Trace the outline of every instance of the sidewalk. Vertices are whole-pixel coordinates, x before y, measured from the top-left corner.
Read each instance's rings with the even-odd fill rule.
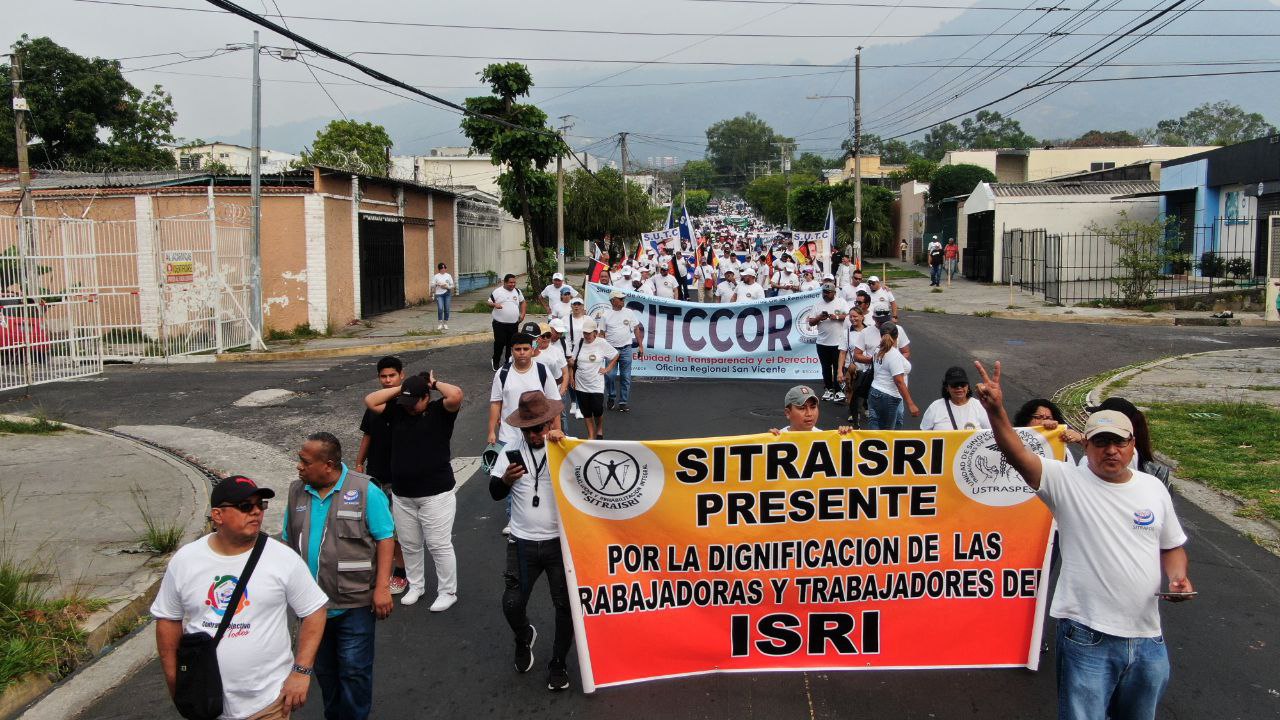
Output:
[[[110,601],[83,622],[89,653],[95,655],[146,612],[162,577],[167,556],[159,556],[143,548],[143,536],[147,526],[144,511],[161,527],[171,527],[181,534],[181,544],[193,539],[202,530],[207,507],[208,479],[193,468],[147,446],[105,433],[70,427],[47,434],[0,434],[0,476],[5,480],[0,491],[0,555],[20,567],[37,570],[40,581],[39,590],[47,600],[72,596]],[[0,717],[5,717],[45,691],[53,682],[45,675],[31,675],[10,687],[0,699]]]
[[[1211,318],[1212,311],[1169,311],[1151,312],[1112,308],[1067,307],[1045,303],[1042,296],[1013,287],[1012,296],[1008,285],[997,285],[971,281],[958,274],[950,284],[944,279],[940,292],[933,292],[928,279],[929,267],[876,258],[864,262],[864,276],[879,275],[887,264],[888,269],[915,270],[925,277],[894,280],[890,278],[890,288],[896,297],[900,309],[909,308],[911,312],[934,312],[946,314],[972,315],[989,313],[991,317],[1077,323],[1114,323],[1138,325],[1168,325],[1267,326],[1262,312],[1234,312],[1234,318],[1225,320]]]

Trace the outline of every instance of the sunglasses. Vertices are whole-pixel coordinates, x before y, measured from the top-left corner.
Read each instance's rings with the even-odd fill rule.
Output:
[[[1097,448],[1105,448],[1113,446],[1122,447],[1127,446],[1132,438],[1124,438],[1108,433],[1102,433],[1088,439],[1088,443]]]
[[[268,499],[259,499],[257,500],[247,500],[236,503],[219,505],[218,508],[234,508],[240,512],[245,514],[249,514],[256,508],[265,511],[269,505]]]
[[[951,383],[948,387],[952,389],[966,388],[970,385],[967,383]]]

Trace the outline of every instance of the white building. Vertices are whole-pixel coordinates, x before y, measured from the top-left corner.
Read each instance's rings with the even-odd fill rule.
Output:
[[[251,172],[252,148],[235,144],[219,142],[170,148],[174,156],[180,170],[196,171],[208,168],[212,164],[216,163],[226,166],[232,174],[247,174]],[[298,155],[263,148],[261,152],[261,172],[271,174],[283,172],[289,169],[292,163],[300,159]]]
[[[392,176],[398,178],[443,187],[471,186],[495,196],[501,195],[497,182],[504,168],[493,164],[490,154],[473,153],[470,147],[435,147],[427,155],[411,156],[392,156]],[[601,168],[601,159],[579,152],[578,159],[583,161],[593,173]],[[583,167],[571,157],[564,157],[563,162],[566,172]],[[552,163],[548,169],[555,169]]]
[[[1035,182],[1055,177],[1091,171],[1099,171],[1142,162],[1155,162],[1171,160],[1214,149],[1215,146],[1201,146],[1183,147],[1147,145],[1132,147],[1055,147],[1020,149],[965,149],[949,151],[942,157],[941,165],[971,164],[983,167],[992,172],[1000,183]]]

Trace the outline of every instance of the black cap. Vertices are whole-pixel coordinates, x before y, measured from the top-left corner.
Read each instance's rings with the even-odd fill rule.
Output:
[[[952,366],[946,370],[944,377],[944,384],[949,387],[954,386],[971,384],[964,368],[959,366]]]
[[[414,375],[405,379],[401,386],[401,391],[396,400],[403,406],[410,406],[414,405],[422,398],[427,396],[429,392],[429,386],[428,379],[421,375]]]
[[[538,337],[541,333],[537,323],[527,323],[526,329],[513,335],[509,344],[513,346],[520,344],[526,344],[533,345]]]
[[[538,323],[534,322],[525,322],[520,329],[520,333],[521,333],[535,337],[541,334]]]
[[[232,475],[222,480],[213,487],[210,498],[210,507],[217,507],[230,504],[235,504],[256,495],[262,498],[271,498],[275,496],[274,491],[269,488],[260,487],[250,478],[240,475]]]

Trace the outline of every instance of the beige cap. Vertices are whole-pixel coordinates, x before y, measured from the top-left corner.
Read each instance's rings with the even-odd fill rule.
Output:
[[[594,319],[588,317],[583,320],[581,328],[584,333],[596,332],[597,328]]]
[[[1089,417],[1084,432],[1086,439],[1090,439],[1096,435],[1104,433],[1109,433],[1127,439],[1133,436],[1133,429],[1132,424],[1128,417],[1119,411],[1109,410],[1103,410],[1094,413]]]

